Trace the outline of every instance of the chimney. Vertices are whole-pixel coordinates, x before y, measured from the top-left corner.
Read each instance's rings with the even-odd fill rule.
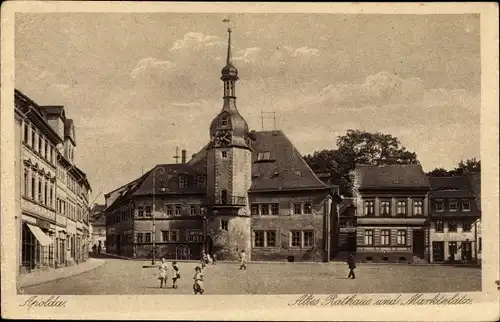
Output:
[[[186,151],[184,148],[181,153],[182,153],[182,157],[181,158],[182,162],[180,163],[186,163]]]

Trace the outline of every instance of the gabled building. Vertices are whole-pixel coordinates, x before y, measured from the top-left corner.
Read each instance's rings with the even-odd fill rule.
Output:
[[[424,260],[428,260],[429,237],[428,230],[428,207],[430,184],[420,165],[383,165],[379,166],[365,165],[357,165],[354,171],[357,227],[357,256],[360,260],[370,262],[407,262],[415,257]]]
[[[14,95],[16,116],[21,132],[18,138],[20,149],[18,157],[22,162],[15,163],[22,175],[21,185],[18,190],[21,209],[19,216],[19,231],[20,248],[19,265],[21,273],[27,273],[41,269],[58,267],[70,264],[68,257],[75,261],[84,261],[87,257],[85,241],[89,235],[88,218],[88,198],[90,191],[90,185],[85,173],[77,167],[73,160],[75,143],[73,121],[66,119],[63,106],[40,106],[16,88]],[[71,242],[71,232],[75,242]]]
[[[433,262],[458,261],[469,262],[475,260],[478,249],[477,244],[477,227],[481,214],[476,202],[477,196],[472,187],[468,177],[464,175],[462,176],[438,177],[429,177],[432,188],[430,210],[430,222],[431,258]]]
[[[207,128],[209,133],[209,142],[188,161],[184,150],[181,164],[159,164],[139,178],[106,195],[107,252],[133,257],[151,258],[153,254],[159,257],[183,259],[198,259],[202,250],[216,254],[218,259],[237,259],[240,251],[245,250],[251,260],[304,260],[327,261],[333,256],[336,238],[334,226],[338,218],[336,203],[340,200],[335,188],[325,184],[316,176],[290,141],[282,131],[251,131],[236,106],[236,83],[239,78],[231,58],[231,33],[230,29],[226,66],[222,69],[223,93],[222,109]]]

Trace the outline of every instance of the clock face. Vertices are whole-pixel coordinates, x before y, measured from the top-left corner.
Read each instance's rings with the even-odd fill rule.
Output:
[[[218,146],[227,146],[231,143],[232,137],[231,132],[229,131],[218,131],[215,136],[215,145]]]

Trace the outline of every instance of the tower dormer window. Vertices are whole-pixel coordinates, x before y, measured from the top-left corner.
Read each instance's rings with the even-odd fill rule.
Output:
[[[220,125],[223,126],[227,126],[229,121],[227,116],[223,116],[220,120]]]
[[[268,151],[264,152],[260,152],[258,155],[258,161],[263,161],[270,160],[270,152]]]

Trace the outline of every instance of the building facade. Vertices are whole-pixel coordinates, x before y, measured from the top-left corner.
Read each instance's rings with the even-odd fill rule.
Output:
[[[357,165],[354,171],[357,227],[357,256],[360,260],[370,262],[407,262],[415,258],[429,260],[429,244],[428,217],[430,184],[420,165],[385,165],[381,166]]]
[[[223,95],[222,109],[208,127],[210,140],[203,148],[190,159],[186,161],[186,151],[182,151],[182,163],[158,165],[139,178],[105,195],[106,199],[106,212],[107,252],[131,257],[151,258],[153,254],[159,257],[183,259],[199,259],[202,250],[216,254],[218,259],[237,259],[243,249],[251,260],[329,260],[332,252],[332,240],[336,240],[332,223],[338,215],[335,204],[339,199],[335,189],[323,183],[308,166],[290,141],[282,131],[250,131],[246,122],[236,107],[236,83],[239,78],[231,58],[231,34],[230,29],[226,66],[222,69]]]
[[[431,240],[430,257],[433,262],[471,262],[476,260],[478,251],[480,250],[477,244],[478,238],[478,222],[481,216],[480,211],[476,202],[476,196],[472,188],[468,176],[462,176],[440,177],[430,177],[429,179],[432,187],[430,209],[430,242]]]
[[[106,220],[105,215],[103,211],[105,209],[105,205],[95,204],[92,209],[91,214],[90,223],[91,221],[91,240],[89,243],[89,251],[92,251],[92,246],[101,247],[101,252],[106,252]]]
[[[59,239],[62,231],[67,231],[67,217],[59,213],[58,195],[59,191],[58,168],[60,157],[59,147],[64,143],[64,136],[51,122],[51,113],[44,107],[38,105],[20,91],[15,90],[15,108],[19,127],[19,157],[21,161],[15,164],[21,174],[20,178],[19,197],[20,201],[19,232],[19,265],[21,273],[28,273],[39,269],[60,267],[63,263],[59,260],[62,247],[59,247]],[[85,186],[85,191],[89,191],[90,187],[84,173],[77,169],[80,173],[82,180],[80,184]]]

